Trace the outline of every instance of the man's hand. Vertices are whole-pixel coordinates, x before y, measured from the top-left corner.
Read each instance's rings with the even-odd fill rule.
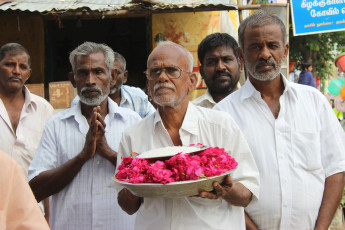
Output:
[[[104,136],[105,128],[105,123],[100,113],[100,107],[98,106],[92,109],[92,111],[89,130],[86,136],[84,147],[80,153],[76,156],[62,165],[56,168],[49,170],[43,172],[34,178],[29,182],[31,188],[36,197],[37,201],[42,201],[41,200],[54,194],[62,190],[66,186],[70,183],[80,170],[84,164],[86,162],[94,156],[97,148],[97,142]]]
[[[128,214],[131,215],[137,212],[140,207],[142,202],[143,202],[143,198],[133,195],[130,191],[125,188],[118,193],[118,203],[123,210]]]
[[[233,184],[232,177],[228,174],[220,185],[218,182],[213,182],[213,184],[214,190],[210,192],[202,191],[198,194],[202,197],[210,199],[215,199],[222,198],[229,203],[233,205],[238,206],[246,207],[250,202],[252,198],[252,193],[245,187],[240,183]]]
[[[217,199],[221,197],[225,196],[229,193],[231,188],[232,188],[232,180],[231,176],[227,175],[221,185],[217,182],[213,182],[213,184],[214,190],[210,192],[202,191],[199,193],[200,197],[212,199]]]
[[[104,135],[105,131],[105,127],[106,125],[100,113],[100,106],[98,106],[94,108],[93,109],[91,117],[90,126],[87,134],[83,150],[80,154],[82,158],[86,161],[90,159],[95,155],[97,147],[97,143],[98,143],[100,139],[104,138],[105,139]]]
[[[100,107],[98,106],[93,109],[93,115],[91,119],[89,131],[88,131],[84,148],[82,152],[90,153],[89,158],[86,159],[88,159],[92,158],[95,154],[97,151],[97,154],[111,162],[115,167],[116,165],[117,157],[117,153],[111,149],[107,143],[107,141],[105,135],[105,130],[106,124],[103,118],[100,113]]]
[[[111,149],[107,143],[107,141],[105,135],[104,135],[98,140],[96,150],[97,154],[111,162],[114,166],[116,166],[117,160],[117,152]]]

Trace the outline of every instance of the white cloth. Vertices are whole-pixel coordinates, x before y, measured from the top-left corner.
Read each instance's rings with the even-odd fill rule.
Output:
[[[18,125],[15,134],[8,114],[8,113],[1,99],[0,100],[0,149],[12,157],[24,170],[26,174],[29,166],[34,156],[42,135],[43,129],[46,122],[54,113],[54,109],[45,99],[30,93],[28,89],[24,86],[25,100],[21,113]]]
[[[245,210],[250,216],[260,229],[300,229],[314,229],[315,223],[323,195],[325,178],[339,172],[345,171],[345,135],[327,100],[319,91],[314,88],[289,82],[283,77],[285,89],[280,99],[281,110],[276,120],[266,103],[261,99],[261,95],[253,86],[249,80],[237,91],[227,97],[217,104],[214,109],[228,112],[234,119],[240,127],[250,146],[260,172],[260,179],[261,185],[259,202],[249,205]]]
[[[50,203],[50,225],[52,230],[60,230],[65,229],[72,230],[76,229],[85,230],[90,230],[105,229],[128,230],[133,229],[134,225],[135,216],[129,216],[120,208],[117,202],[117,195],[112,177],[115,171],[115,166],[105,159],[101,157],[97,153],[94,157],[86,162],[70,184],[59,192],[51,196]],[[57,114],[47,122],[41,141],[36,154],[29,168],[29,178],[30,180],[42,172],[56,168],[73,158],[80,153],[84,146],[85,140],[89,127],[86,119],[81,113],[80,102],[78,105]],[[108,144],[113,150],[117,151],[118,147],[123,131],[140,120],[139,115],[131,110],[119,107],[110,99],[108,98],[109,112],[105,119],[106,126],[105,133]]]
[[[180,198],[144,198],[144,201],[137,213],[136,225],[136,229],[159,230],[187,230],[233,229],[238,230],[245,229],[244,215],[244,211],[243,207],[232,206],[222,199],[212,200],[194,197],[184,197]],[[181,128],[179,132],[182,143],[185,147],[191,144],[201,143],[213,147],[221,147],[234,157],[238,164],[237,168],[231,174],[235,183],[240,182],[253,193],[253,202],[257,200],[259,191],[259,176],[254,160],[247,144],[241,132],[230,116],[224,113],[196,106],[190,102]],[[174,145],[169,135],[162,122],[159,112],[157,111],[136,125],[127,130],[124,134],[119,148],[118,163],[120,165],[120,156],[129,156],[132,151],[139,153],[152,149]]]
[[[238,36],[237,27],[236,29],[231,19],[228,11],[220,11],[219,20],[219,32],[222,33],[226,33],[230,35],[238,42]],[[236,14],[235,19],[236,20],[236,24],[239,25],[238,14]]]
[[[206,93],[197,98],[192,101],[193,104],[203,107],[212,109],[210,108],[213,108],[216,104],[216,103],[213,99],[210,93],[209,94],[209,90],[207,90]]]

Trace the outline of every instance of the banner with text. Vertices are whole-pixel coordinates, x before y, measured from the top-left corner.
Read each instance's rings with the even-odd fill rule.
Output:
[[[321,33],[338,31],[345,30],[345,0],[291,0],[291,5],[293,26],[294,36]]]

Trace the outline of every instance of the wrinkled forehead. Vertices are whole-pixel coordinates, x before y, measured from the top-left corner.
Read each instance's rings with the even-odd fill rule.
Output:
[[[14,51],[10,51],[5,54],[4,58],[10,59],[11,58],[19,58],[26,61],[27,63],[28,61],[28,57],[27,53],[21,50],[12,50]]]
[[[106,63],[104,54],[101,52],[96,52],[88,55],[80,55],[76,56],[76,67],[80,68],[91,67],[99,66],[102,67],[107,68],[107,64]]]
[[[188,58],[186,52],[180,48],[175,46],[164,46],[162,47],[157,47],[150,55],[148,59],[147,66],[149,68],[155,67],[174,66],[181,67],[179,68],[183,69],[187,68],[188,64]]]
[[[249,35],[251,35],[255,34],[257,38],[258,37],[264,37],[273,33],[275,34],[277,40],[281,40],[283,43],[284,39],[284,34],[279,24],[275,23],[270,23],[266,24],[257,26],[247,26],[244,31],[245,40],[246,39],[252,40],[251,39],[253,38]]]

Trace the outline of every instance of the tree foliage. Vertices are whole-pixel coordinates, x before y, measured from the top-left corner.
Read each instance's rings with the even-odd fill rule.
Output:
[[[290,52],[290,57],[297,63],[307,62],[312,60],[313,66],[316,67],[318,73],[320,74],[323,72],[320,70],[327,70],[328,62],[334,62],[335,56],[333,51],[336,47],[338,51],[343,52],[345,51],[345,31],[326,33],[313,34],[309,35],[299,36],[293,36],[292,24],[290,24],[289,38]]]
[[[327,33],[323,33],[300,36],[293,36],[292,25],[290,22],[289,40],[290,50],[290,59],[292,59],[296,62],[296,66],[300,69],[300,64],[304,62],[312,62],[313,72],[319,77],[321,81],[324,81],[327,76],[332,75],[334,70],[333,67],[336,55],[333,50],[337,50],[339,52],[345,52],[345,31]]]

